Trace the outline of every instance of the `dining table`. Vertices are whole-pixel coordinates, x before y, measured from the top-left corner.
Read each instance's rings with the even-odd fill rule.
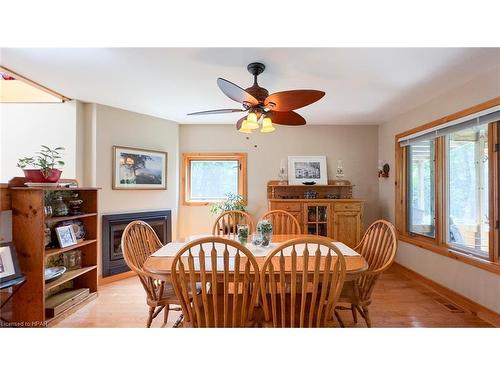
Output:
[[[171,281],[171,269],[173,260],[178,251],[191,241],[199,240],[204,237],[214,237],[206,233],[201,235],[190,235],[176,240],[165,245],[149,256],[143,265],[143,269],[157,279],[165,281]],[[274,249],[286,241],[298,238],[311,237],[315,237],[306,235],[294,234],[272,235],[272,242],[266,247],[258,246],[249,242],[244,245],[255,257],[259,269],[263,266],[266,256]],[[366,260],[357,252],[343,243],[330,239],[343,255],[346,263],[346,272],[347,276],[354,277],[367,269],[368,267]],[[237,240],[237,237],[233,235],[220,235],[221,238]],[[285,258],[291,258],[289,254],[285,254]]]

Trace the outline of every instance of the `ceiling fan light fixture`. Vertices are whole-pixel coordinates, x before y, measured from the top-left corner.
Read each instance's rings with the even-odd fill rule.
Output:
[[[273,132],[277,129],[274,127],[273,126],[271,118],[267,117],[266,117],[263,119],[261,131],[263,133],[268,133]]]
[[[257,114],[254,112],[250,112],[247,116],[247,120],[245,120],[248,128],[252,130],[258,129],[259,127]]]
[[[247,134],[251,134],[253,128],[251,128],[247,120],[244,120],[242,123],[241,128],[240,126],[239,132],[245,133]]]

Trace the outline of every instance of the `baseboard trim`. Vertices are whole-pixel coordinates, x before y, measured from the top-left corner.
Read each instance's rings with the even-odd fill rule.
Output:
[[[135,276],[137,274],[133,271],[129,271],[127,272],[121,273],[116,275],[105,277],[99,276],[98,283],[99,286],[108,284],[116,281],[121,280]]]
[[[427,287],[443,297],[448,299],[457,305],[470,312],[476,315],[480,318],[496,327],[500,327],[500,314],[483,306],[472,300],[422,275],[398,263],[393,263],[392,268],[393,270]]]

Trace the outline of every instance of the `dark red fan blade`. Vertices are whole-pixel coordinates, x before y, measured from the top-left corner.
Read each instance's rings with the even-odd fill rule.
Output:
[[[251,106],[257,105],[259,103],[257,99],[248,93],[242,88],[235,84],[229,81],[222,78],[217,78],[217,84],[224,94],[233,100],[240,103],[246,103]]]
[[[243,109],[220,109],[216,110],[210,110],[197,112],[186,114],[189,115],[204,115],[217,114],[232,113],[237,112],[241,112],[246,111]]]
[[[309,105],[317,101],[322,98],[325,94],[324,92],[316,90],[289,90],[291,91],[286,91],[274,93],[270,95],[265,99],[264,103],[266,107],[274,111],[285,112],[289,111]]]
[[[266,117],[270,117],[273,123],[283,125],[306,125],[306,120],[302,116],[297,113],[292,111],[285,112],[270,111],[266,113]]]

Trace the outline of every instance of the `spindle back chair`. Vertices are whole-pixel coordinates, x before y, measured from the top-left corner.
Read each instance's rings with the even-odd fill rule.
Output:
[[[248,213],[241,211],[233,210],[235,211],[226,211],[217,217],[214,223],[212,230],[212,235],[220,235],[237,234],[237,226],[240,224],[248,224],[249,228],[249,234],[254,233],[254,224],[252,219]]]
[[[265,219],[271,221],[273,228],[273,234],[300,234],[302,233],[300,225],[297,219],[293,215],[286,211],[282,210],[272,210],[265,213],[261,218],[261,220]]]
[[[147,304],[149,307],[149,313],[146,326],[150,327],[154,318],[164,309],[164,326],[167,322],[169,310],[179,310],[179,308],[170,308],[170,305],[180,305],[180,302],[176,296],[171,284],[166,282],[155,279],[153,275],[147,272],[143,269],[143,264],[149,256],[163,246],[163,245],[150,225],[143,221],[133,221],[126,226],[122,235],[121,242],[121,247],[125,261],[129,268],[137,274],[147,296]]]
[[[213,236],[193,241],[185,245],[174,257],[171,270],[172,283],[181,303],[184,316],[184,325],[197,328],[212,327],[247,327],[252,325],[254,307],[257,303],[259,282],[259,271],[257,263],[252,253],[238,242],[229,239]],[[202,283],[201,294],[192,296],[192,303],[189,297],[189,293],[197,283]]]
[[[365,320],[368,327],[371,327],[371,322],[369,314],[368,307],[371,303],[371,298],[374,287],[380,275],[390,267],[393,263],[396,255],[398,243],[396,230],[393,224],[385,220],[377,220],[370,225],[363,236],[360,243],[353,249],[365,258],[369,268],[353,280],[345,283],[344,289],[341,295],[341,303],[351,303],[351,309],[354,321],[357,322],[357,316],[356,309],[360,313]]]
[[[261,292],[265,321],[271,323],[273,327],[321,327],[330,326],[333,322],[333,313],[341,291],[346,272],[346,263],[343,255],[337,247],[329,240],[318,237],[305,237],[287,241],[268,254],[261,269]]]

